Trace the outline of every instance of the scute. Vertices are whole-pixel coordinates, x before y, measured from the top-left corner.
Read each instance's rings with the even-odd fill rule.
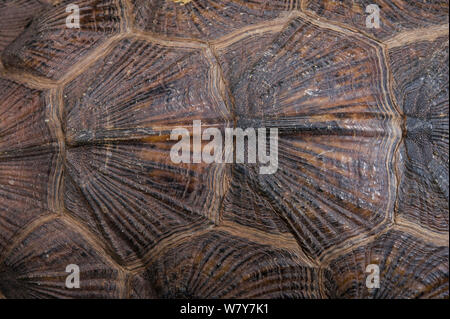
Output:
[[[0,298],[448,298],[448,128],[448,1],[364,0],[353,1],[215,0],[57,0],[4,0],[0,6],[0,54]],[[228,128],[278,128],[278,170],[273,174],[261,175],[257,163],[174,163],[170,157],[172,129],[182,127],[192,133],[193,120],[201,120],[203,129],[215,127],[222,133]],[[381,29],[367,29],[365,6],[376,3],[381,9]],[[81,289],[68,289],[65,285],[68,264],[81,267]],[[80,29],[66,27],[67,4],[78,4],[81,10]],[[380,289],[366,287],[366,267],[372,263],[380,268]]]
[[[394,90],[396,98],[406,117],[405,130],[405,142],[400,150],[401,159],[399,163],[403,176],[399,189],[399,200],[398,216],[399,220],[421,225],[431,230],[444,233],[449,231],[449,147],[449,107],[448,74],[449,70],[448,53],[448,37],[444,37],[431,41],[422,41],[399,47],[394,47],[389,51],[392,71],[394,76]]]
[[[221,199],[226,191],[230,169],[223,164],[172,164],[170,157],[170,149],[174,142],[169,140],[171,129],[177,127],[190,127],[193,119],[201,119],[204,126],[224,127],[232,118],[213,77],[215,71],[202,49],[174,48],[159,44],[125,39],[119,42],[111,52],[67,85],[61,95],[66,113],[66,120],[63,125],[66,135],[68,176],[74,183],[64,197],[74,215],[84,220],[94,232],[99,232],[120,260],[126,263],[137,262],[164,237],[202,225],[206,226],[219,220],[219,210]]]

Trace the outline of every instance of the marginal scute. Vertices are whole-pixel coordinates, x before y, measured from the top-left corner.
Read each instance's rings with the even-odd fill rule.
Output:
[[[430,230],[448,233],[449,227],[449,107],[448,75],[449,69],[448,37],[442,37],[432,42],[422,41],[391,49],[389,53],[391,68],[394,79],[394,92],[397,100],[405,115],[406,120],[404,131],[405,142],[399,152],[398,166],[402,174],[399,190],[398,209],[398,217],[425,227]]]
[[[93,0],[82,0],[76,1],[66,0],[60,2],[51,9],[47,10],[30,24],[21,35],[14,40],[4,51],[1,57],[3,64],[7,70],[18,70],[55,80],[60,79],[68,70],[79,62],[109,37],[119,32],[121,23],[120,17],[121,13],[116,1],[110,0],[100,2]],[[80,28],[69,28],[66,24],[66,19],[70,13],[66,12],[66,7],[70,4],[78,5],[80,9]]]
[[[449,13],[447,0],[421,0],[419,1],[401,0],[306,0],[304,4],[306,12],[312,13],[319,17],[326,18],[331,24],[336,23],[341,23],[357,30],[375,37],[381,40],[385,40],[402,32],[417,29],[428,27],[435,25],[443,25],[448,23],[448,17]],[[371,13],[375,13],[373,9],[367,9],[371,4],[372,8],[375,4],[379,9],[380,24],[378,28],[366,25],[366,20]]]
[[[449,298],[448,269],[449,248],[444,246],[435,246],[401,231],[392,230],[379,235],[369,243],[355,247],[350,251],[343,254],[330,261],[329,266],[333,274],[333,279],[337,285],[336,298],[381,298],[385,299],[398,298]],[[373,270],[366,272],[367,265],[376,265],[379,269],[379,289],[367,288],[366,279],[371,274],[376,274]]]
[[[330,281],[330,273],[326,270],[322,270],[317,267],[304,264],[297,259],[295,253],[281,249],[276,249],[249,241],[243,237],[236,237],[220,231],[211,231],[187,241],[181,242],[168,249],[154,262],[148,265],[144,277],[152,283],[159,298],[325,298],[333,296],[335,287]]]
[[[109,263],[107,259],[94,249],[83,236],[80,232],[73,229],[66,223],[60,220],[51,220],[37,227],[25,236],[21,242],[16,245],[8,255],[3,257],[0,263],[0,290],[7,298],[119,298],[124,285],[117,269]],[[79,267],[80,288],[69,289],[66,285],[66,279],[74,270],[66,271],[68,265],[75,265]]]

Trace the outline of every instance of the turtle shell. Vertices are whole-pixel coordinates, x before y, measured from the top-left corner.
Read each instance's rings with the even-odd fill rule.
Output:
[[[68,1],[5,0],[0,5],[0,298],[444,298],[448,298],[449,205],[448,1],[366,0],[349,1],[215,0],[88,0]],[[193,122],[200,120],[204,128],[273,128],[278,130],[278,171],[262,175],[255,163],[174,163],[169,155],[176,141],[169,138],[174,128],[185,128],[191,133]],[[80,286],[74,289],[66,286],[67,265],[79,265]],[[368,28],[366,7],[375,4],[380,10],[380,27]],[[67,28],[68,4],[79,6],[80,28]],[[379,287],[367,286],[369,265],[378,266]]]

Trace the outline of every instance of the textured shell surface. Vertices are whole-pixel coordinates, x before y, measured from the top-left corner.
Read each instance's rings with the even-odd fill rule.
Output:
[[[0,298],[449,298],[449,71],[448,0],[114,0],[0,0]],[[247,136],[245,160],[173,161],[174,129],[187,131],[188,145],[195,144],[195,124],[201,120],[202,129],[226,135],[229,129],[276,131],[276,171],[261,175],[260,161],[251,161],[251,138]],[[189,159],[205,153],[205,140],[199,149],[189,148]]]

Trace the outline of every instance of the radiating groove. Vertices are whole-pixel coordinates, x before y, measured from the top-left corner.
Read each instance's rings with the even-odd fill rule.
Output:
[[[0,157],[18,153],[22,150],[28,149],[31,150],[47,145],[50,150],[52,145],[56,140],[49,129],[47,124],[48,120],[45,111],[45,97],[43,91],[29,88],[25,86],[12,81],[0,78]]]
[[[185,125],[193,125],[188,120],[201,118],[205,124],[224,123],[230,118],[229,111],[217,90],[221,90],[220,83],[215,82],[218,75],[206,73],[210,67],[209,63],[194,49],[175,50],[171,48],[141,41],[124,40],[102,61],[98,61],[84,76],[71,82],[64,91],[64,99],[67,115],[66,131],[68,143],[73,143],[77,140],[95,140],[96,131],[108,131],[112,133],[111,137],[130,136],[142,136],[148,129],[150,134],[162,127]],[[201,77],[194,86],[189,87],[191,94],[187,94],[188,87],[184,85],[194,77]],[[80,85],[86,88],[88,93],[81,94]],[[85,116],[90,118],[80,122],[78,118]],[[117,63],[123,66],[119,68],[113,67]],[[126,88],[126,82],[133,90]],[[140,59],[143,54],[146,58]],[[100,139],[107,136],[99,136]]]

